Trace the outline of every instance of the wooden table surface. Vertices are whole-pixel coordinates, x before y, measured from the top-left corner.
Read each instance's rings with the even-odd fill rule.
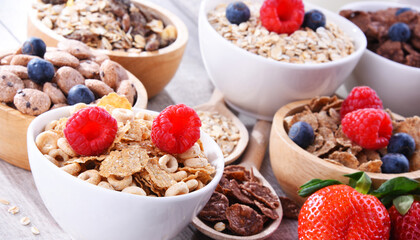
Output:
[[[31,172],[20,169],[0,160],[0,199],[10,200],[10,205],[0,204],[0,239],[58,239],[62,240],[73,239],[58,226],[45,207],[36,189]],[[200,0],[153,0],[157,3],[171,11],[181,18],[189,29],[189,39],[186,51],[178,71],[173,79],[162,92],[149,101],[148,109],[159,111],[171,104],[182,103],[193,106],[206,102],[209,98],[214,88],[205,70],[199,49],[197,23]],[[17,48],[26,38],[26,14],[30,6],[30,0],[0,0],[1,5],[0,12],[0,51]],[[287,219],[283,219],[280,226],[270,239],[297,240],[297,221]],[[273,174],[267,152],[260,171],[271,184],[279,195],[284,195]],[[175,239],[210,239],[197,231],[190,223]],[[250,131],[256,120],[239,114],[240,118],[244,123]],[[20,212],[14,216],[7,211],[9,207],[14,205],[20,207]],[[25,216],[29,217],[31,221],[30,225],[24,226],[20,223],[20,219]],[[34,236],[29,228],[35,226],[40,230],[40,235]],[[75,216],[77,222],[77,212]]]

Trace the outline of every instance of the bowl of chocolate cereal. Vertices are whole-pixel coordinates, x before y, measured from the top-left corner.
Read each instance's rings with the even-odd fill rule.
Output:
[[[65,40],[58,43],[58,47],[46,47],[42,39],[36,38],[30,38],[25,41],[20,49],[16,51],[8,51],[0,54],[0,86],[2,90],[0,96],[0,132],[0,158],[16,166],[30,170],[26,148],[26,131],[31,121],[38,115],[50,110],[79,103],[88,104],[107,94],[115,93],[126,97],[127,105],[139,108],[146,108],[148,99],[146,90],[142,83],[132,74],[124,69],[121,65],[109,59],[107,55],[91,50],[84,43],[74,40]]]
[[[223,174],[224,158],[219,146],[203,131],[193,145],[180,153],[171,153],[167,150],[163,151],[153,138],[154,121],[158,113],[142,109],[135,108],[131,110],[116,106],[114,101],[104,105],[100,101],[97,106],[86,106],[78,110],[70,106],[47,112],[34,119],[28,129],[27,140],[29,159],[34,180],[40,195],[46,207],[56,221],[68,234],[77,239],[173,239],[199,213],[211,196]],[[72,136],[89,136],[81,139]]]
[[[382,98],[384,105],[399,114],[406,116],[419,115],[420,109],[415,103],[420,102],[420,96],[417,89],[420,89],[420,8],[414,5],[402,4],[391,2],[376,2],[362,1],[345,5],[341,9],[340,14],[352,21],[359,26],[366,36],[368,42],[367,49],[356,67],[354,71],[354,81],[347,82],[347,90],[357,85],[366,85],[375,89]]]
[[[186,26],[179,18],[169,11],[152,2],[134,0],[130,1],[103,0],[99,1],[77,0],[73,1],[69,0],[53,1],[45,0],[41,1],[35,0],[28,16],[28,35],[43,38],[48,46],[55,46],[59,40],[72,39],[82,41],[92,48],[98,49],[109,56],[111,60],[116,61],[142,81],[147,90],[149,98],[155,96],[167,85],[174,75],[182,58],[188,38],[188,32]]]
[[[335,179],[347,184],[348,178],[343,175],[363,171],[370,176],[375,187],[389,179],[402,176],[418,180],[420,179],[420,140],[419,136],[420,118],[416,116],[404,118],[389,111],[381,109],[382,102],[376,106],[371,105],[363,109],[354,108],[355,110],[348,113],[347,101],[334,97],[317,97],[310,100],[304,100],[290,103],[279,109],[274,118],[271,132],[269,152],[273,171],[284,192],[301,205],[306,200],[297,194],[300,186],[312,179]],[[362,91],[354,89],[350,95],[367,96]],[[357,89],[371,89],[367,87],[360,87]],[[403,146],[407,151],[401,151]]]
[[[282,106],[289,102],[313,97],[319,95],[329,95],[334,93],[352,71],[366,48],[366,39],[358,27],[346,19],[337,14],[308,3],[297,0],[289,0],[277,4],[286,4],[277,8],[271,5],[271,1],[254,1],[239,3],[235,3],[231,0],[204,0],[201,5],[199,15],[199,36],[201,52],[206,69],[215,86],[223,92],[226,102],[234,109],[258,118],[271,121],[276,111]],[[281,11],[282,7],[288,11]],[[220,61],[221,56],[224,60]]]

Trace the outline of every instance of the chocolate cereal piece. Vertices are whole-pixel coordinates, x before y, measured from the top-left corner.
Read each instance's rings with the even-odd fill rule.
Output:
[[[99,79],[99,77],[100,65],[97,63],[91,60],[82,60],[84,61],[80,61],[79,67],[78,65],[76,69],[77,70],[87,79]]]
[[[228,198],[224,195],[220,193],[216,192],[214,192],[210,199],[199,214],[198,215],[199,218],[206,221],[222,221],[227,219],[226,216],[226,210],[229,206],[229,202]]]
[[[248,193],[247,195],[245,191],[242,191],[242,185],[239,185],[237,181],[234,179],[232,179],[230,180],[231,192],[230,196],[234,198],[241,203],[251,205],[254,203],[252,199],[250,197]]]
[[[229,226],[232,231],[237,234],[243,236],[248,236],[253,235],[262,231],[263,227],[263,219],[261,215],[257,213],[254,209],[245,205],[239,204],[234,204],[226,209],[226,216],[229,222]]]
[[[13,99],[18,90],[24,88],[24,84],[20,78],[14,74],[9,72],[2,71],[1,73],[0,71],[0,101],[3,102],[13,102]]]
[[[246,181],[250,179],[250,172],[246,170],[246,168],[242,166],[238,165],[228,165],[230,166],[226,166],[224,170],[224,176],[225,174],[228,179],[234,179],[241,182],[244,181]]]
[[[90,49],[87,45],[82,42],[75,40],[68,39],[66,40],[61,41],[57,44],[57,48],[60,50],[65,51],[78,58],[79,59],[86,59],[92,56],[94,56],[93,55]]]
[[[56,84],[48,82],[46,82],[43,86],[43,92],[45,92],[50,98],[52,103],[55,104],[66,104],[67,102],[67,100],[62,91],[59,89],[58,88]]]
[[[74,68],[76,68],[79,64],[79,60],[75,57],[69,53],[64,51],[47,51],[44,56],[44,59],[52,63],[53,65],[58,67],[67,66]]]
[[[19,111],[25,114],[34,115],[32,116],[38,115],[46,111],[50,108],[51,104],[50,97],[49,99],[48,95],[41,91],[34,89],[22,89],[18,91],[13,100],[14,104]]]
[[[136,90],[134,86],[130,80],[122,80],[117,90],[117,93],[122,96],[124,96],[127,98],[131,105],[133,105],[136,94]]]
[[[100,77],[102,81],[112,88],[115,89],[119,86],[122,80],[124,80],[128,79],[128,75],[125,69],[119,64],[113,61],[109,60],[106,60],[101,64],[100,69]]]
[[[54,77],[54,80],[62,91],[67,95],[70,89],[74,86],[80,84],[84,84],[85,79],[83,77],[78,71],[70,67],[65,66],[58,69]]]
[[[283,216],[290,219],[294,219],[297,220],[299,215],[300,209],[300,207],[292,200],[286,197],[283,197],[281,196],[279,197],[282,205],[283,211]]]
[[[242,189],[243,189],[249,193],[257,200],[264,203],[265,204],[269,207],[274,209],[275,208],[279,207],[280,204],[278,200],[277,196],[273,195],[273,194],[269,188],[258,183],[252,182],[246,182],[245,184],[241,185]]]
[[[0,71],[7,71],[12,73],[18,76],[19,78],[24,79],[28,79],[28,72],[26,66],[14,65],[7,65],[3,66],[0,66]]]
[[[20,65],[25,67],[27,66],[29,61],[35,58],[39,58],[38,56],[28,55],[21,54],[17,54],[15,55],[14,55],[10,63],[10,65]]]
[[[36,83],[29,79],[25,79],[24,81],[23,79],[24,87],[27,88],[34,89],[42,91],[43,89],[44,88],[40,85]]]
[[[12,59],[14,56],[14,54],[9,54],[11,55],[4,56],[0,61],[0,65],[10,65],[10,63]]]
[[[102,97],[112,92],[114,92],[114,90],[105,83],[102,81],[94,79],[86,79],[85,81],[85,85],[98,97]],[[132,102],[129,103],[132,104]]]
[[[279,218],[279,216],[276,211],[277,210],[266,207],[266,205],[256,200],[254,200],[254,203],[263,214],[269,218],[275,220]]]

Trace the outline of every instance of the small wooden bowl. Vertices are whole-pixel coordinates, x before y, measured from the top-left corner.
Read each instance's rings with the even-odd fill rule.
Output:
[[[324,179],[335,179],[344,183],[348,183],[348,179],[342,175],[358,172],[359,170],[333,164],[323,160],[301,148],[290,139],[285,129],[284,121],[285,117],[292,115],[299,112],[303,111],[305,105],[309,103],[309,99],[290,103],[284,106],[277,111],[274,117],[271,131],[269,151],[272,168],[275,175],[284,192],[291,198],[302,205],[306,199],[301,197],[297,193],[299,187],[308,181],[315,178]],[[411,172],[398,174],[367,173],[371,178],[375,188],[385,181],[395,177],[403,176],[414,179],[420,180],[420,170]]]
[[[30,170],[27,153],[26,135],[28,126],[35,117],[30,115],[23,114],[19,111],[6,105],[0,103],[0,159],[1,159],[23,169]],[[138,98],[132,108],[146,108],[148,100],[146,89],[140,81],[134,75],[127,71],[129,78],[135,86]],[[11,52],[7,53],[0,53],[0,59],[7,55],[11,55]]]
[[[185,25],[176,15],[156,4],[147,1],[131,0],[134,4],[150,11],[160,17],[165,24],[172,24],[177,29],[177,37],[176,41],[166,47],[153,52],[131,53],[120,51],[98,50],[108,55],[114,61],[118,62],[126,69],[140,79],[147,91],[149,98],[153,97],[161,91],[170,81],[176,72],[181,61],[186,45],[188,38],[188,31]],[[43,39],[47,46],[55,47],[59,41],[66,39],[47,27],[37,18],[35,9],[30,9],[28,16],[28,22],[27,33],[28,37],[35,36]]]

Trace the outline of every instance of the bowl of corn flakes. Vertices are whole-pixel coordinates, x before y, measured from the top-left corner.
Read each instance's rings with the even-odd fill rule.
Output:
[[[75,239],[171,239],[190,223],[193,217],[197,215],[209,199],[223,174],[224,158],[219,146],[206,134],[202,131],[194,145],[182,153],[169,153],[162,150],[153,143],[151,134],[152,123],[158,113],[146,110],[114,108],[109,107],[85,106],[77,108],[65,107],[46,112],[34,119],[28,129],[27,138],[30,165],[37,188],[46,207],[60,226]],[[92,131],[89,138],[96,138],[98,145],[108,140],[110,144],[95,154],[86,157],[84,152],[74,145],[74,141],[67,134],[81,124],[80,120],[91,121],[96,114],[102,116],[94,121],[103,121],[96,128],[92,122],[87,124]],[[104,126],[115,126],[114,137],[109,139],[107,135],[102,136],[103,131],[95,131]]]

